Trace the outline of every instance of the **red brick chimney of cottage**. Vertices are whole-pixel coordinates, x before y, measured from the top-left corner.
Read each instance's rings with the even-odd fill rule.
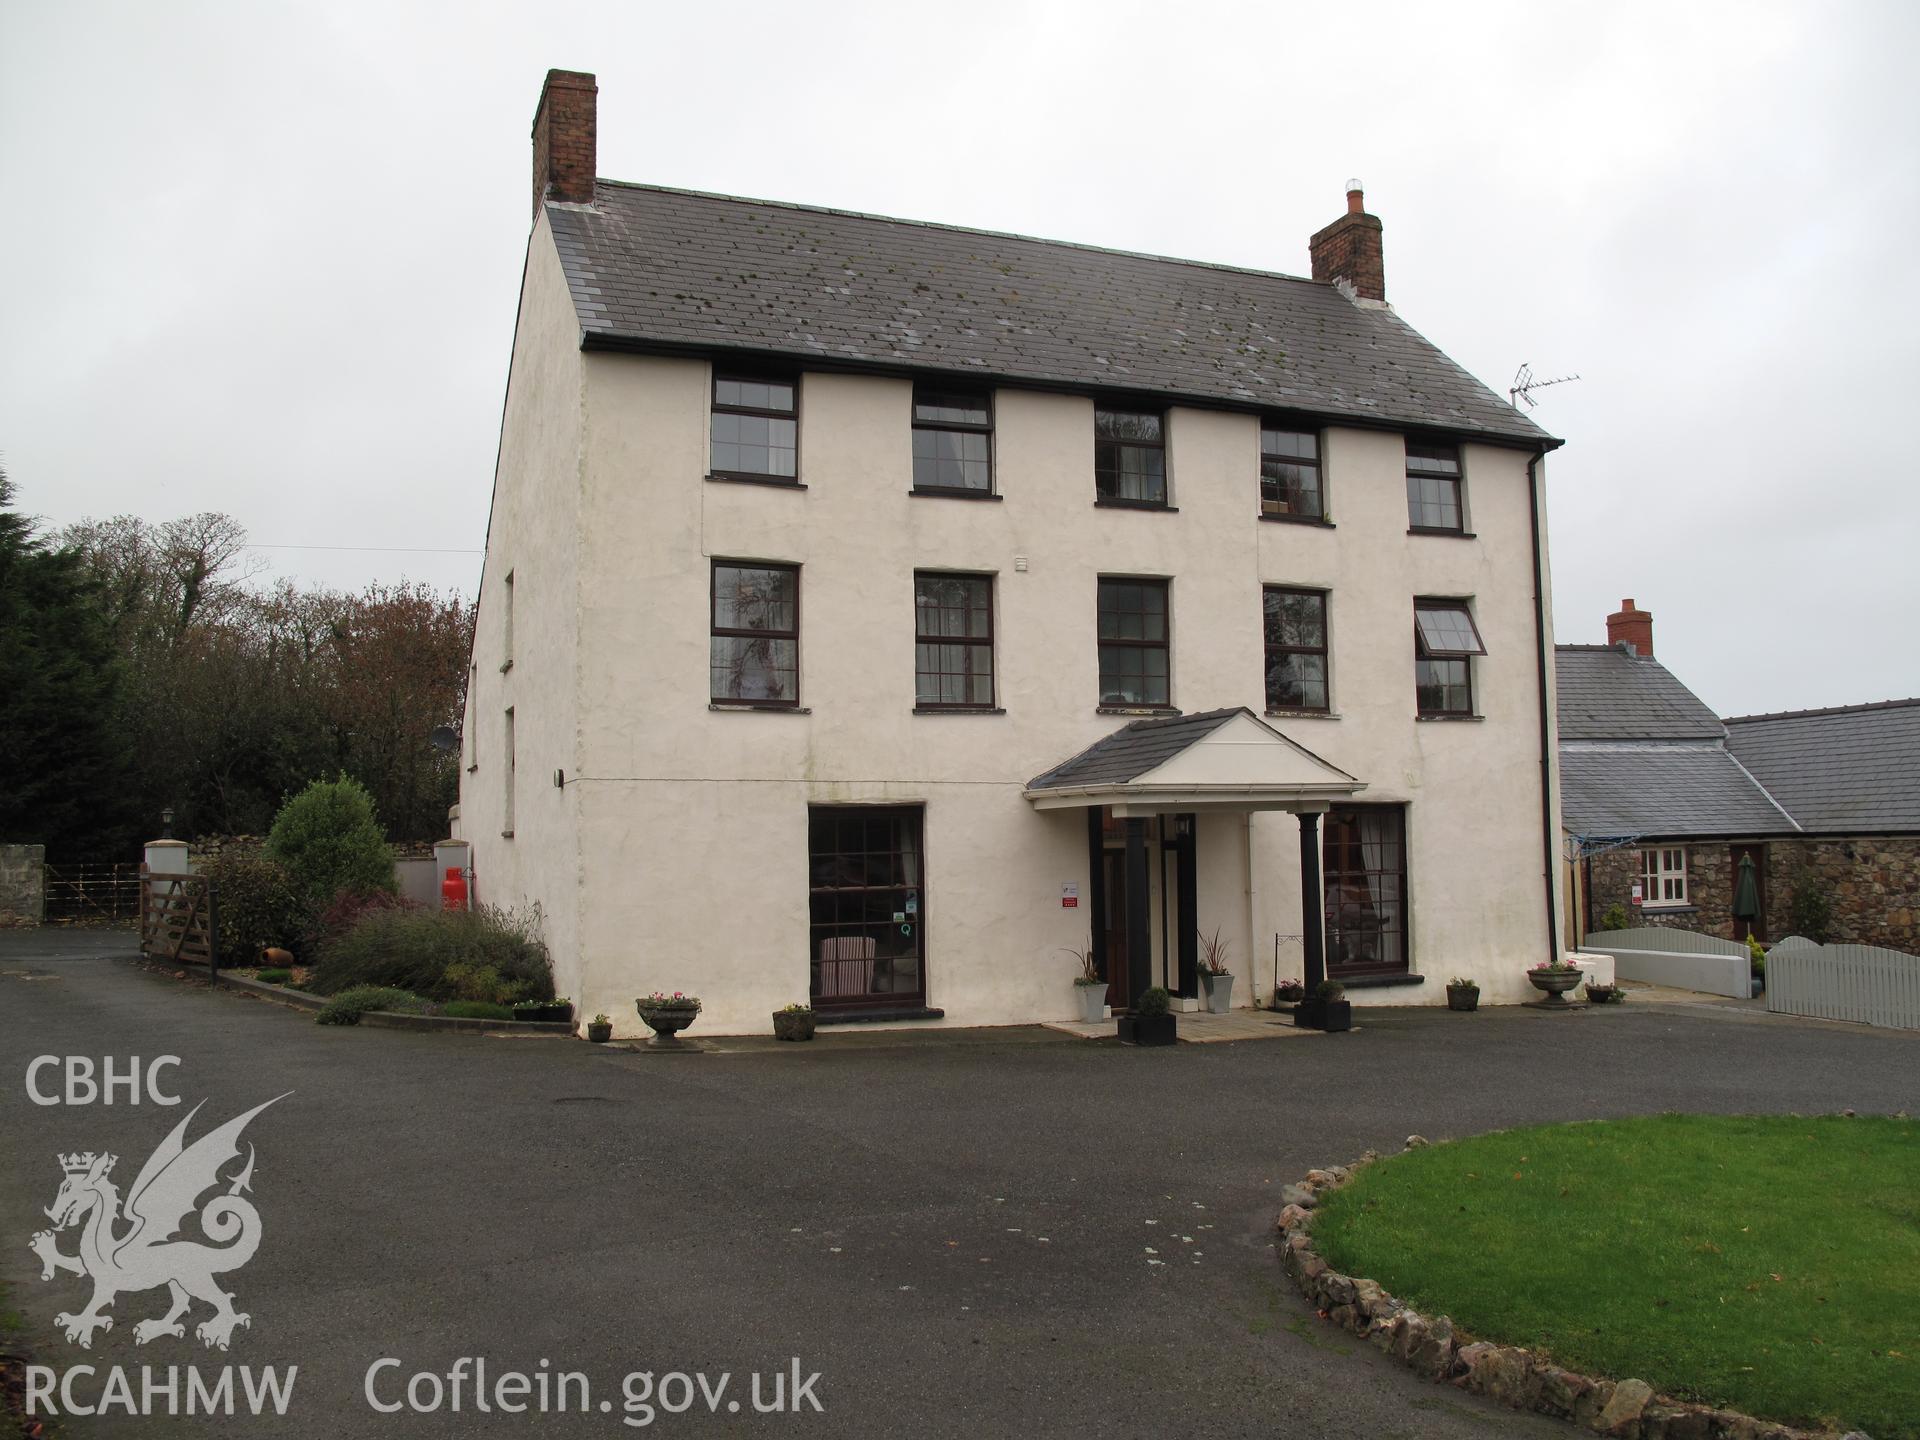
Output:
[[[1632,597],[1622,600],[1621,609],[1607,617],[1608,644],[1613,645],[1627,644],[1636,655],[1649,658],[1653,657],[1652,613],[1637,608]]]
[[[1347,214],[1310,237],[1311,277],[1316,282],[1331,283],[1344,279],[1350,283],[1359,298],[1385,301],[1382,221],[1365,211],[1360,180],[1348,181]]]
[[[554,69],[548,72],[534,119],[532,131],[533,159],[532,198],[535,215],[545,199],[581,203],[591,203],[596,172],[597,128],[596,112],[597,86],[594,74]]]

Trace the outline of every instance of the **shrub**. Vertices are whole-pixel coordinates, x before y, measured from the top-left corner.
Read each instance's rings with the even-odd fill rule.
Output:
[[[263,983],[277,985],[285,985],[292,977],[292,973],[289,969],[281,968],[260,969],[254,978]]]
[[[1156,986],[1145,990],[1135,1003],[1134,1008],[1136,1015],[1144,1017],[1164,1016],[1170,1011],[1170,993],[1163,987]]]
[[[213,857],[197,868],[214,886],[222,963],[232,965],[254,965],[267,947],[289,947],[298,943],[310,911],[283,865],[258,851],[231,849]]]
[[[515,1016],[513,1011],[508,1005],[466,1000],[456,1000],[447,1003],[440,1008],[440,1013],[448,1017],[490,1020],[510,1020]]]
[[[394,890],[393,861],[371,799],[364,787],[342,774],[336,781],[316,781],[283,805],[272,825],[266,845],[268,854],[286,867],[296,890],[316,908],[326,904],[342,890],[363,893]]]
[[[1828,890],[1810,870],[1802,870],[1793,881],[1789,902],[1789,924],[1792,932],[1821,944],[1827,943],[1832,935],[1832,902]]]
[[[417,903],[395,893],[384,891],[359,892],[344,888],[336,893],[310,926],[307,935],[308,953],[316,956],[323,952],[329,944],[350,932],[364,916],[375,911],[421,908]]]
[[[1607,906],[1600,917],[1597,929],[1601,931],[1616,931],[1630,928],[1630,922],[1626,907],[1617,901]]]
[[[357,1025],[364,1014],[375,1010],[406,1013],[423,1013],[426,1007],[421,997],[398,988],[368,985],[359,985],[340,991],[317,1013],[316,1022],[323,1025]]]
[[[1342,999],[1345,994],[1345,987],[1340,981],[1328,979],[1318,983],[1315,988],[1315,997],[1322,1002],[1330,1003]]]
[[[538,937],[536,916],[481,906],[473,911],[441,911],[422,909],[374,909],[365,914],[353,928],[322,948],[311,988],[328,995],[363,985],[395,986],[438,1001],[466,1000],[506,1005],[521,999],[551,999],[554,994],[548,952]]]

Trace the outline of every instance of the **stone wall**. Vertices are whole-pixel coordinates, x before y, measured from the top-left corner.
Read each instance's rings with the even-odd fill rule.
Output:
[[[1805,872],[1827,891],[1832,907],[1831,942],[1869,944],[1920,954],[1920,836],[1865,836],[1836,838],[1780,839],[1766,841],[1764,938],[1770,943],[1792,933],[1791,900],[1798,879]],[[1672,909],[1643,908],[1635,912],[1629,901],[1633,881],[1639,877],[1639,850],[1633,847],[1593,856],[1590,861],[1591,917],[1596,927],[1609,904],[1626,905],[1634,925],[1677,928],[1734,939],[1734,923],[1731,912],[1734,871],[1730,841],[1716,840],[1688,844],[1689,906]]]
[[[232,853],[258,851],[265,846],[265,836],[235,835],[206,835],[194,838],[190,843],[190,853],[196,866],[216,858],[223,853]],[[388,847],[396,861],[410,859],[432,859],[434,852],[434,841],[415,841],[411,842],[390,842]]]
[[[0,844],[0,925],[40,924],[44,917],[44,869],[45,847],[41,845]]]

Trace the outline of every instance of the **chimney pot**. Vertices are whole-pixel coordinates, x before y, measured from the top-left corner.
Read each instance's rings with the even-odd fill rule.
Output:
[[[591,203],[597,167],[597,86],[594,74],[553,69],[546,75],[532,128],[533,160],[533,205],[535,216],[546,199],[577,203]]]
[[[1622,600],[1621,609],[1608,617],[1607,623],[1608,643],[1612,645],[1625,645],[1636,655],[1650,658],[1654,655],[1651,613],[1638,608],[1631,597]]]
[[[1350,179],[1347,186],[1347,212],[1310,238],[1311,275],[1315,281],[1325,283],[1348,282],[1358,298],[1385,301],[1381,220],[1365,211],[1361,180]]]

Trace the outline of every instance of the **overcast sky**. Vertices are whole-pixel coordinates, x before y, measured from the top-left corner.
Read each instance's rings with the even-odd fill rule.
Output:
[[[846,4],[98,4],[80,0],[0,0],[0,456],[28,508],[56,522],[128,511],[156,521],[208,508],[235,514],[265,548],[259,552],[274,572],[353,588],[378,578],[475,588],[528,221],[530,117],[548,65],[598,73],[601,175],[1028,233],[1305,274],[1307,235],[1341,213],[1349,175],[1384,222],[1388,298],[1408,321],[1503,394],[1519,364],[1581,381],[1542,392],[1536,419],[1569,443],[1548,462],[1558,639],[1594,643],[1623,595],[1655,612],[1658,655],[1723,715],[1920,695],[1920,497],[1904,423],[1920,381],[1918,6],[1908,3],[1574,5]]]

